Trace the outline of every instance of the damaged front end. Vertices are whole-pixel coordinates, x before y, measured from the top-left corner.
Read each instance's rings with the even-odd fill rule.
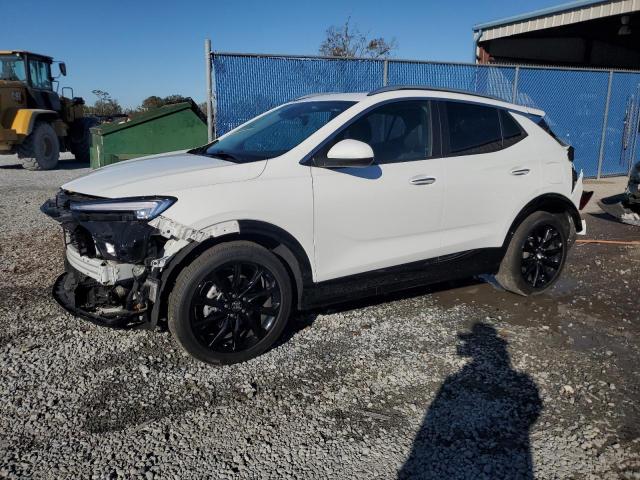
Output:
[[[62,225],[65,245],[65,272],[55,282],[53,294],[60,305],[73,314],[104,326],[118,327],[149,322],[150,304],[157,301],[162,268],[175,252],[187,244],[188,240],[175,238],[165,234],[149,223],[177,200],[171,197],[141,197],[112,200],[83,195],[61,190],[54,199],[49,200],[41,207],[42,211]]]

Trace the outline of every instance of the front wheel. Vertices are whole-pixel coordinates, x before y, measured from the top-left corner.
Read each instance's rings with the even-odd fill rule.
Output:
[[[169,329],[183,348],[196,358],[204,362],[227,364],[242,362],[258,356],[270,347],[280,336],[287,322],[291,310],[292,290],[290,279],[284,267],[277,257],[266,249],[251,242],[238,241],[216,245],[198,257],[180,273],[169,299]]]
[[[23,143],[18,146],[17,152],[20,159],[22,159],[23,167],[28,170],[49,170],[54,168],[58,165],[60,148],[59,140],[54,129],[51,124],[44,122],[37,122],[35,125],[31,134],[27,136]]]
[[[570,227],[565,215],[555,214],[542,211],[533,213],[522,222],[513,235],[499,269],[496,279],[500,284],[505,289],[524,296],[539,294],[550,288],[558,279],[566,261],[568,251]]]

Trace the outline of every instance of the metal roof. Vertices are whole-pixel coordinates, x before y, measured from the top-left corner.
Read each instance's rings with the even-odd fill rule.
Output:
[[[474,25],[473,28],[474,31],[499,26],[548,15],[551,14],[592,5],[602,3],[606,3],[610,0],[578,0],[538,10],[492,21]]]
[[[474,32],[483,31],[481,41],[555,27],[616,15],[640,11],[640,0],[579,0],[552,7],[489,22],[478,24],[473,27]]]

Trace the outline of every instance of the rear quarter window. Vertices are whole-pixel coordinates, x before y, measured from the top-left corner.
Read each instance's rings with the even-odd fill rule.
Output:
[[[508,148],[526,137],[526,133],[519,124],[507,110],[500,110],[500,120],[502,129],[503,143],[502,148]]]

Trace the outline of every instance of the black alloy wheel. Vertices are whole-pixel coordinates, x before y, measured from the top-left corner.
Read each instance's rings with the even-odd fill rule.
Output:
[[[195,336],[201,345],[213,351],[226,353],[243,351],[252,347],[264,338],[273,326],[280,311],[281,301],[280,287],[273,274],[265,267],[256,263],[245,261],[236,261],[223,264],[212,271],[198,284],[192,296],[190,321]]]
[[[543,288],[548,284],[554,280],[560,271],[565,253],[565,245],[562,236],[556,227],[550,224],[541,224],[532,229],[524,241],[522,248],[521,271],[523,277],[527,284],[536,289]]]
[[[254,358],[269,349],[280,337],[288,321],[293,304],[293,290],[290,276],[282,261],[268,249],[252,242],[239,240],[216,245],[201,253],[180,272],[169,296],[168,309],[168,326],[178,343],[188,352],[201,361],[218,364],[229,364],[241,362]]]
[[[576,233],[566,211],[555,213],[544,211],[537,211],[532,213],[519,224],[511,238],[495,278],[502,287],[511,292],[525,296],[541,294],[551,288],[559,278],[566,262],[569,250],[571,246],[570,239]]]

